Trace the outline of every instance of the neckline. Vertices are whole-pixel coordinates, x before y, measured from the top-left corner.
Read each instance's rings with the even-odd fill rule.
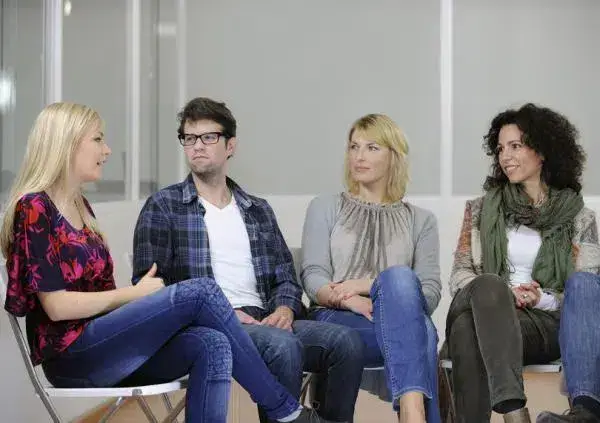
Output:
[[[72,231],[77,232],[82,232],[86,229],[86,225],[84,221],[83,224],[81,228],[78,228],[71,223],[61,212],[56,205],[47,192],[43,191],[43,195],[44,195],[51,206],[56,212],[58,216],[59,220],[63,221],[69,226]]]
[[[235,200],[235,197],[232,192],[232,194],[229,203],[224,206],[224,207],[220,208],[201,196],[199,196],[199,200],[206,209],[208,205],[209,206],[213,209],[222,212],[227,210],[233,206],[237,204]]]
[[[348,192],[342,192],[342,197],[351,202],[362,207],[378,210],[377,209],[389,210],[403,208],[405,205],[403,199],[393,203],[380,203],[370,202],[361,199],[355,196]]]

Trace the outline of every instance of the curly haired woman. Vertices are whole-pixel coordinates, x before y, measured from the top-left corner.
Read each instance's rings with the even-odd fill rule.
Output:
[[[593,211],[585,208],[581,194],[581,178],[585,155],[578,141],[578,131],[564,116],[548,108],[527,104],[516,110],[507,110],[493,119],[484,143],[485,151],[493,160],[491,171],[484,184],[485,196],[467,202],[450,281],[450,290],[453,296],[446,324],[448,352],[453,362],[453,381],[457,421],[470,423],[490,421],[491,410],[504,415],[504,422],[530,422],[522,376],[522,365],[545,363],[560,358],[559,329],[565,288],[578,283],[583,271],[597,274],[600,266],[596,219]]]

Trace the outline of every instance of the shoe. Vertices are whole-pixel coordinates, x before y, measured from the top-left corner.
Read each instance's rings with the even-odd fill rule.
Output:
[[[503,414],[504,422],[507,423],[531,423],[530,415],[527,408],[522,408]]]
[[[314,409],[304,407],[301,412],[301,413],[297,419],[292,422],[294,423],[335,423],[328,420],[321,418]]]
[[[562,415],[549,412],[543,412],[536,418],[536,423],[560,423],[565,422],[588,423],[598,423],[600,420],[591,412],[584,407],[578,404],[564,414]]]

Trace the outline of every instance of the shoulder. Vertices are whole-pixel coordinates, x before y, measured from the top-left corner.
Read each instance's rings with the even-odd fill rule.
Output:
[[[312,199],[309,205],[309,209],[319,212],[332,213],[336,213],[339,208],[342,197],[342,193],[338,193],[334,194],[327,194],[318,196]]]
[[[575,217],[574,222],[576,230],[581,230],[588,227],[593,224],[596,220],[596,213],[591,209],[587,207],[583,207]]]
[[[272,208],[270,204],[265,198],[258,196],[246,193],[245,191],[242,191],[243,195],[255,206],[261,209],[266,210],[272,210]]]
[[[49,220],[55,213],[52,204],[47,194],[41,192],[36,193],[29,193],[22,196],[17,202],[15,209],[17,213],[26,215],[29,223],[33,223],[32,219],[41,216],[45,217]]]
[[[159,190],[150,197],[156,199],[175,200],[179,200],[183,198],[183,193],[184,187],[186,183],[185,181],[170,185]]]
[[[145,207],[152,206],[157,206],[162,209],[164,208],[171,209],[171,205],[175,203],[183,201],[183,189],[184,183],[180,182],[179,183],[173,184],[159,190],[152,194],[146,201]]]
[[[435,215],[431,210],[417,206],[411,203],[405,202],[405,205],[409,211],[412,217],[413,223],[413,227],[416,233],[420,233],[421,231],[433,228],[437,228],[437,219]]]
[[[485,196],[481,196],[474,199],[467,200],[465,206],[464,220],[470,220],[475,227],[479,227],[479,222],[483,205],[484,200]]]
[[[481,209],[483,205],[483,202],[485,197],[481,196],[476,198],[469,200],[466,201],[466,208],[469,208],[473,213],[475,210],[478,214]]]

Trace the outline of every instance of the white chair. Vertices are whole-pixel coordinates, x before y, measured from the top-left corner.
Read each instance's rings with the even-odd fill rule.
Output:
[[[110,388],[56,388],[43,384],[31,362],[29,347],[16,317],[7,312],[9,321],[30,380],[35,390],[37,396],[42,402],[54,423],[63,423],[50,398],[61,397],[115,398],[99,422],[107,422],[124,403],[126,397],[133,397],[144,413],[150,423],[158,423],[158,420],[152,411],[144,397],[146,396],[162,394],[168,401],[167,393],[187,388],[187,380],[178,380],[167,383],[143,386]],[[1,263],[0,268],[0,300],[4,303],[6,299],[6,291],[8,280],[5,263]],[[182,411],[186,402],[182,400],[175,408],[170,408],[167,416],[161,423],[176,422],[178,414]]]

